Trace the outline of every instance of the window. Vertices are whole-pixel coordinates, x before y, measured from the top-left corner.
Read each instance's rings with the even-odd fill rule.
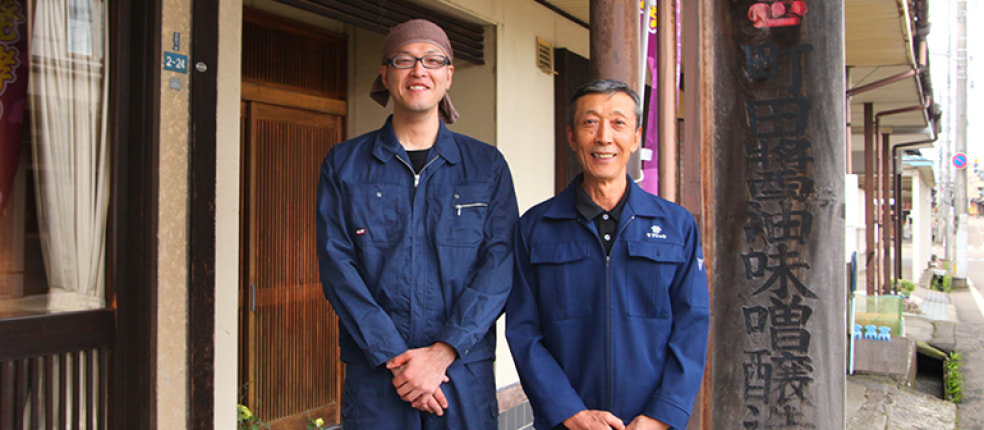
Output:
[[[0,172],[0,317],[105,308],[106,229],[111,173],[108,133],[108,66],[106,4],[104,0],[0,0]]]

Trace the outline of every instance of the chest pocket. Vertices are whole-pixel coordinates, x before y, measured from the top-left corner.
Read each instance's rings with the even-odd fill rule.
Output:
[[[439,215],[436,222],[437,240],[440,245],[450,246],[470,247],[480,245],[485,237],[485,226],[488,215],[491,195],[491,183],[486,183],[451,185],[440,188],[437,197],[439,201]]]
[[[649,318],[668,318],[671,314],[669,288],[678,270],[685,261],[684,249],[682,244],[667,242],[656,243],[630,240],[627,244],[629,259],[628,266],[625,274],[626,278],[625,296],[623,300],[627,314],[631,316]]]
[[[349,201],[345,203],[351,208],[351,226],[353,230],[349,232],[355,243],[364,245],[383,246],[391,245],[400,239],[404,231],[406,222],[409,218],[408,205],[404,203],[407,198],[405,190],[403,186],[392,184],[348,184],[349,194]]]
[[[601,276],[591,269],[588,257],[590,253],[587,244],[578,242],[568,242],[535,246],[530,249],[530,261],[537,273],[538,301],[544,305],[540,310],[542,314],[553,320],[565,320],[584,317],[592,315],[596,304],[601,296],[596,293],[604,289],[593,281],[605,279],[601,268]]]

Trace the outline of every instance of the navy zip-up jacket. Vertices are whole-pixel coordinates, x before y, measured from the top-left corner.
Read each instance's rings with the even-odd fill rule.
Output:
[[[415,175],[405,151],[394,135],[390,117],[382,128],[334,146],[322,163],[317,200],[317,245],[320,274],[324,292],[339,317],[341,359],[346,362],[362,361],[376,367],[411,348],[426,347],[440,340],[452,346],[464,362],[494,359],[495,343],[494,321],[501,313],[510,290],[513,265],[512,237],[518,213],[511,175],[504,159],[496,148],[441,126],[424,168]]]
[[[593,222],[582,217],[575,208],[576,179],[561,194],[530,209],[519,221],[516,237],[516,264],[513,289],[506,307],[506,334],[523,386],[532,404],[536,429],[556,429],[566,419],[585,409],[608,410],[627,423],[640,414],[665,422],[675,429],[685,428],[703,377],[709,329],[709,304],[707,280],[696,222],[686,209],[648,193],[629,179],[631,189],[620,219],[610,258],[606,253]]]

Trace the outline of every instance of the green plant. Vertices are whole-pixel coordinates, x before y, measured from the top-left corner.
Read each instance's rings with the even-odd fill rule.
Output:
[[[952,286],[952,275],[948,272],[944,275],[942,283],[942,291],[947,293],[951,292]]]
[[[905,279],[901,279],[896,281],[896,285],[899,291],[903,291],[905,296],[909,296],[914,291],[916,287],[915,283],[909,280]]]
[[[963,378],[960,370],[962,357],[959,353],[954,352],[949,354],[944,363],[944,387],[946,399],[954,403],[960,403],[962,400]]]
[[[310,411],[308,411],[307,426],[307,430],[321,430],[325,424],[324,420],[320,417],[312,419],[310,415]]]
[[[239,402],[237,405],[237,430],[253,430],[270,429],[270,425],[254,416],[251,410],[245,405],[243,403],[247,393],[249,382],[247,382],[240,387]]]
[[[254,430],[269,429],[270,425],[254,416],[249,408],[242,404],[238,404],[237,407],[238,411],[237,420],[237,430]]]

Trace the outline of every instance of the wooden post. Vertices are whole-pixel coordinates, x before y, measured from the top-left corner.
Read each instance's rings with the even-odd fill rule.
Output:
[[[755,12],[764,2],[749,0],[708,2],[715,20],[707,44],[713,52],[713,117],[704,122],[715,128],[711,166],[714,192],[708,196],[715,232],[710,276],[715,287],[712,302],[713,414],[705,429],[748,429],[793,428],[840,429],[845,426],[846,314],[847,297],[844,243],[844,153],[845,119],[844,6],[842,2],[804,0],[809,9],[801,17],[791,13],[777,20],[767,11]]]
[[[891,200],[892,196],[890,182],[891,173],[889,163],[891,159],[891,148],[890,133],[883,133],[881,149],[881,168],[880,185],[882,189],[880,205],[881,209],[881,245],[879,251],[882,256],[880,268],[881,272],[881,294],[891,294],[892,286],[892,253],[891,238],[893,229]]]
[[[875,157],[875,146],[874,111],[872,103],[864,103],[865,165],[864,177],[865,181],[865,233],[866,241],[865,254],[866,294],[870,296],[875,294],[876,277],[875,252],[875,209],[874,205],[875,195],[875,172],[876,168]]]
[[[626,83],[642,95],[642,89],[637,88],[639,81],[639,43],[640,18],[638,2],[617,0],[590,0],[590,69],[592,78],[605,79],[616,79]]]
[[[640,88],[640,32],[641,28],[640,3],[636,1],[610,0],[590,0],[590,54],[589,73],[591,79],[615,79],[628,84],[643,98],[645,88]],[[627,169],[630,176],[637,180],[642,177],[640,151],[636,151],[631,156]]]
[[[677,130],[677,102],[676,95],[678,91],[675,71],[677,66],[676,7],[675,0],[658,0],[658,30],[657,34],[659,43],[657,60],[659,72],[657,94],[659,98],[659,114],[658,118],[659,136],[658,155],[659,171],[659,195],[670,201],[679,202],[678,193],[679,156]]]

